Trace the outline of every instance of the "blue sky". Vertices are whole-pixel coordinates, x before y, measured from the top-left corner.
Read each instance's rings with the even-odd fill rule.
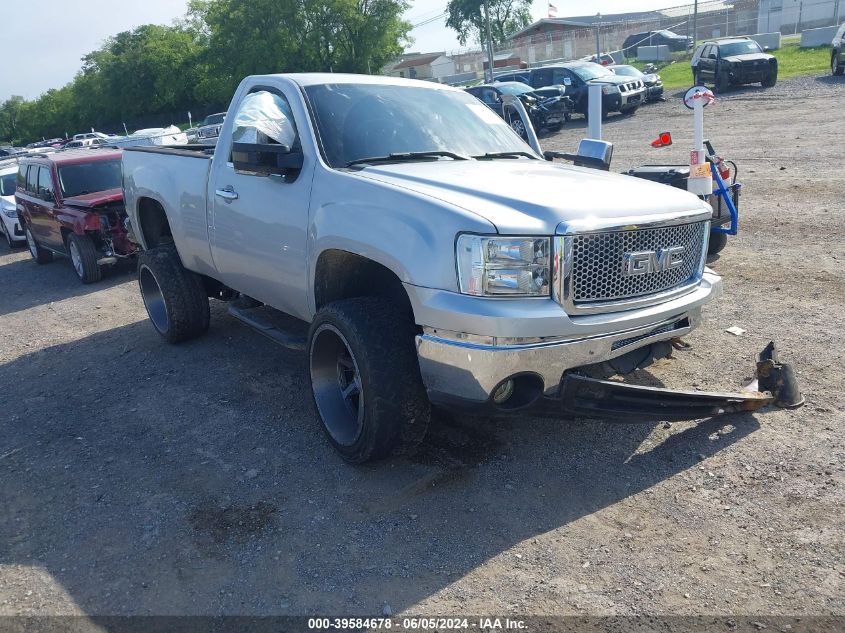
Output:
[[[16,93],[30,100],[50,88],[60,87],[71,80],[81,65],[81,57],[99,46],[107,36],[148,23],[168,24],[185,13],[188,0],[27,0],[23,3],[14,2],[20,8],[5,14],[4,47],[9,61],[0,77],[0,101]],[[551,0],[557,7],[559,16],[622,12],[666,7],[684,3],[670,0]],[[415,40],[412,50],[420,51],[451,50],[459,48],[454,32],[446,28],[443,17],[430,24],[415,29],[412,34]],[[448,0],[416,0],[405,16],[415,24],[442,14]],[[534,0],[532,13],[536,20],[547,15],[548,0]],[[2,4],[8,5],[12,0],[4,0]]]

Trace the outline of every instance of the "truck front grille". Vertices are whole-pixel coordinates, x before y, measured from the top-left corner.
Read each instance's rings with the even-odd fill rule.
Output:
[[[662,300],[668,295],[690,289],[698,282],[702,273],[709,220],[683,224],[585,233],[566,236],[562,242],[560,300],[571,313],[603,312],[628,309],[650,303],[649,299]],[[667,254],[670,248],[675,255]],[[672,266],[664,265],[671,260]]]

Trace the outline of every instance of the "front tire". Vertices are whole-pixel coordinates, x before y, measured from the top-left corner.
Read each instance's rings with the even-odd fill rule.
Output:
[[[424,438],[431,415],[431,406],[423,386],[414,342],[415,332],[412,319],[386,299],[378,297],[359,297],[330,303],[319,311],[309,329],[307,355],[309,367],[308,378],[317,412],[329,441],[345,460],[358,464],[411,450]]]
[[[516,112],[511,112],[510,125],[511,127],[523,140],[527,141],[528,137],[527,132],[525,125],[522,120],[521,116]]]
[[[70,233],[67,238],[67,242],[68,254],[74,269],[81,282],[84,284],[94,283],[102,279],[102,270],[97,263],[98,255],[96,248],[92,239],[89,235],[78,235],[74,233]]]
[[[720,93],[721,94],[727,92],[730,86],[730,78],[726,73],[722,72],[716,75],[714,88],[716,93]]]
[[[139,286],[148,315],[154,327],[169,343],[180,343],[202,335],[208,330],[210,319],[209,301],[202,280],[200,276],[184,268],[174,245],[165,245],[141,252],[138,263]]]
[[[770,88],[776,85],[777,79],[777,70],[773,70],[761,83],[762,87],[766,88]]]
[[[715,255],[724,249],[727,244],[728,239],[728,235],[724,233],[711,232],[709,236],[708,247],[707,251],[708,255]]]
[[[50,250],[45,249],[38,244],[33,235],[28,224],[25,228],[25,235],[28,248],[33,259],[39,264],[45,264],[53,261],[53,254]]]
[[[837,54],[833,53],[831,56],[831,74],[834,76],[842,76],[845,71],[845,65],[841,65],[838,63]]]

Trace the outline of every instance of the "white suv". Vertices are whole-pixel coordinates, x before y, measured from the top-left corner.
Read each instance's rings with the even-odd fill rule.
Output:
[[[25,235],[21,228],[18,218],[15,199],[15,192],[18,169],[17,161],[4,164],[0,163],[0,230],[5,236],[10,249],[25,242]]]

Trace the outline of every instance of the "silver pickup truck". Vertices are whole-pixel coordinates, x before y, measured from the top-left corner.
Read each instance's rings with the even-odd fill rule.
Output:
[[[622,404],[612,386],[581,367],[629,371],[671,351],[670,342],[698,326],[702,306],[721,293],[720,277],[704,266],[712,207],[687,192],[639,179],[550,162],[526,144],[486,106],[461,90],[421,81],[339,74],[291,74],[246,77],[233,98],[216,147],[128,148],[123,155],[125,202],[135,237],[144,250],[139,260],[139,285],[151,322],[168,341],[180,342],[204,333],[209,326],[209,297],[230,301],[230,312],[276,340],[305,350],[315,405],[329,440],[348,461],[361,462],[401,451],[422,439],[434,405],[494,414],[611,415],[674,418],[663,402],[650,415],[643,404]],[[284,332],[256,313],[271,307],[309,324],[306,337]],[[716,409],[757,408],[746,400],[721,398],[682,417],[705,417]]]

